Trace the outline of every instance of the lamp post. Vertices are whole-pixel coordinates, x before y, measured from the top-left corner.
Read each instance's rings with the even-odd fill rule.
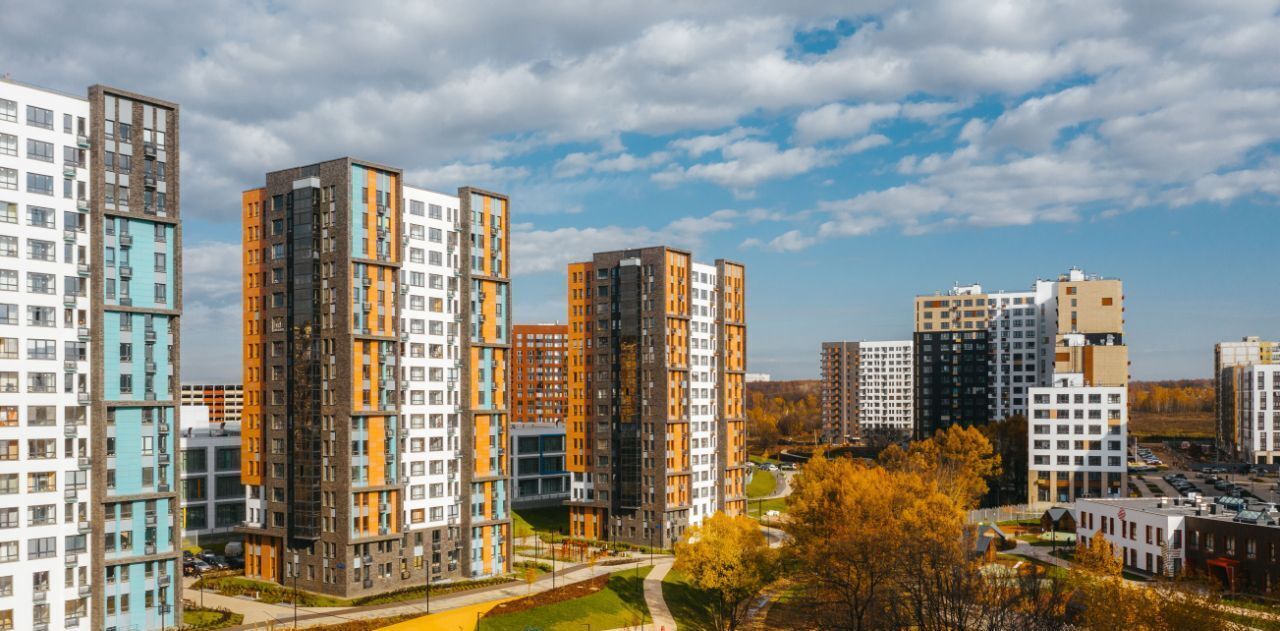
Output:
[[[297,629],[298,619],[298,614],[297,610],[298,602],[298,567],[299,559],[296,551],[293,555],[292,571],[293,585],[293,615],[294,619],[292,628]]]

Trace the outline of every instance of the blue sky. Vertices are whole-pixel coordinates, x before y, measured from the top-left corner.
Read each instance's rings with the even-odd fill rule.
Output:
[[[513,201],[514,316],[521,321],[564,320],[564,264],[599,250],[664,243],[694,249],[699,259],[732,258],[748,264],[749,368],[781,378],[815,377],[821,340],[902,338],[910,334],[912,297],[963,282],[1016,291],[1074,266],[1125,281],[1128,336],[1135,379],[1208,377],[1213,342],[1252,334],[1280,338],[1280,285],[1275,260],[1280,188],[1280,20],[1277,2],[1133,2],[790,2],[622,2],[601,6],[568,0],[539,3],[287,2],[210,1],[197,13],[180,3],[134,0],[109,17],[89,15],[70,2],[42,2],[0,23],[0,70],[28,83],[75,91],[101,81],[181,103],[186,260],[185,381],[239,380],[238,191],[260,185],[266,171],[350,154],[403,167],[410,182],[444,191],[468,184],[509,192]],[[61,24],[68,35],[48,38],[47,24]]]

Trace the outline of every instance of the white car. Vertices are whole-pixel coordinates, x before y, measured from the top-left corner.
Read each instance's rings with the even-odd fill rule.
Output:
[[[780,517],[781,513],[777,510],[769,510],[763,515],[767,518],[775,518]]]

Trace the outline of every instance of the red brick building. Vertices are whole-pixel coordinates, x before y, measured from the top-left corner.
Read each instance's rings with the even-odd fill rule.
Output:
[[[566,355],[567,325],[559,324],[517,324],[512,327],[514,357],[511,368],[512,384],[512,421],[516,423],[551,422],[563,424],[567,402],[565,360]]]

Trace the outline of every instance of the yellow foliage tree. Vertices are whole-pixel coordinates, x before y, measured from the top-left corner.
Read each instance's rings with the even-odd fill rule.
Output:
[[[764,588],[776,578],[778,568],[777,557],[756,522],[744,516],[730,516],[723,513],[717,513],[699,525],[689,529],[675,547],[676,557],[675,568],[685,574],[693,585],[712,594],[714,598],[711,609],[716,628],[725,631],[733,631],[741,624],[750,603]]]
[[[889,471],[912,472],[934,482],[940,491],[952,498],[963,509],[975,508],[988,489],[987,480],[998,476],[1001,471],[1001,461],[986,436],[976,428],[955,425],[939,431],[931,438],[910,443],[907,449],[892,445],[880,453],[879,463]]]

